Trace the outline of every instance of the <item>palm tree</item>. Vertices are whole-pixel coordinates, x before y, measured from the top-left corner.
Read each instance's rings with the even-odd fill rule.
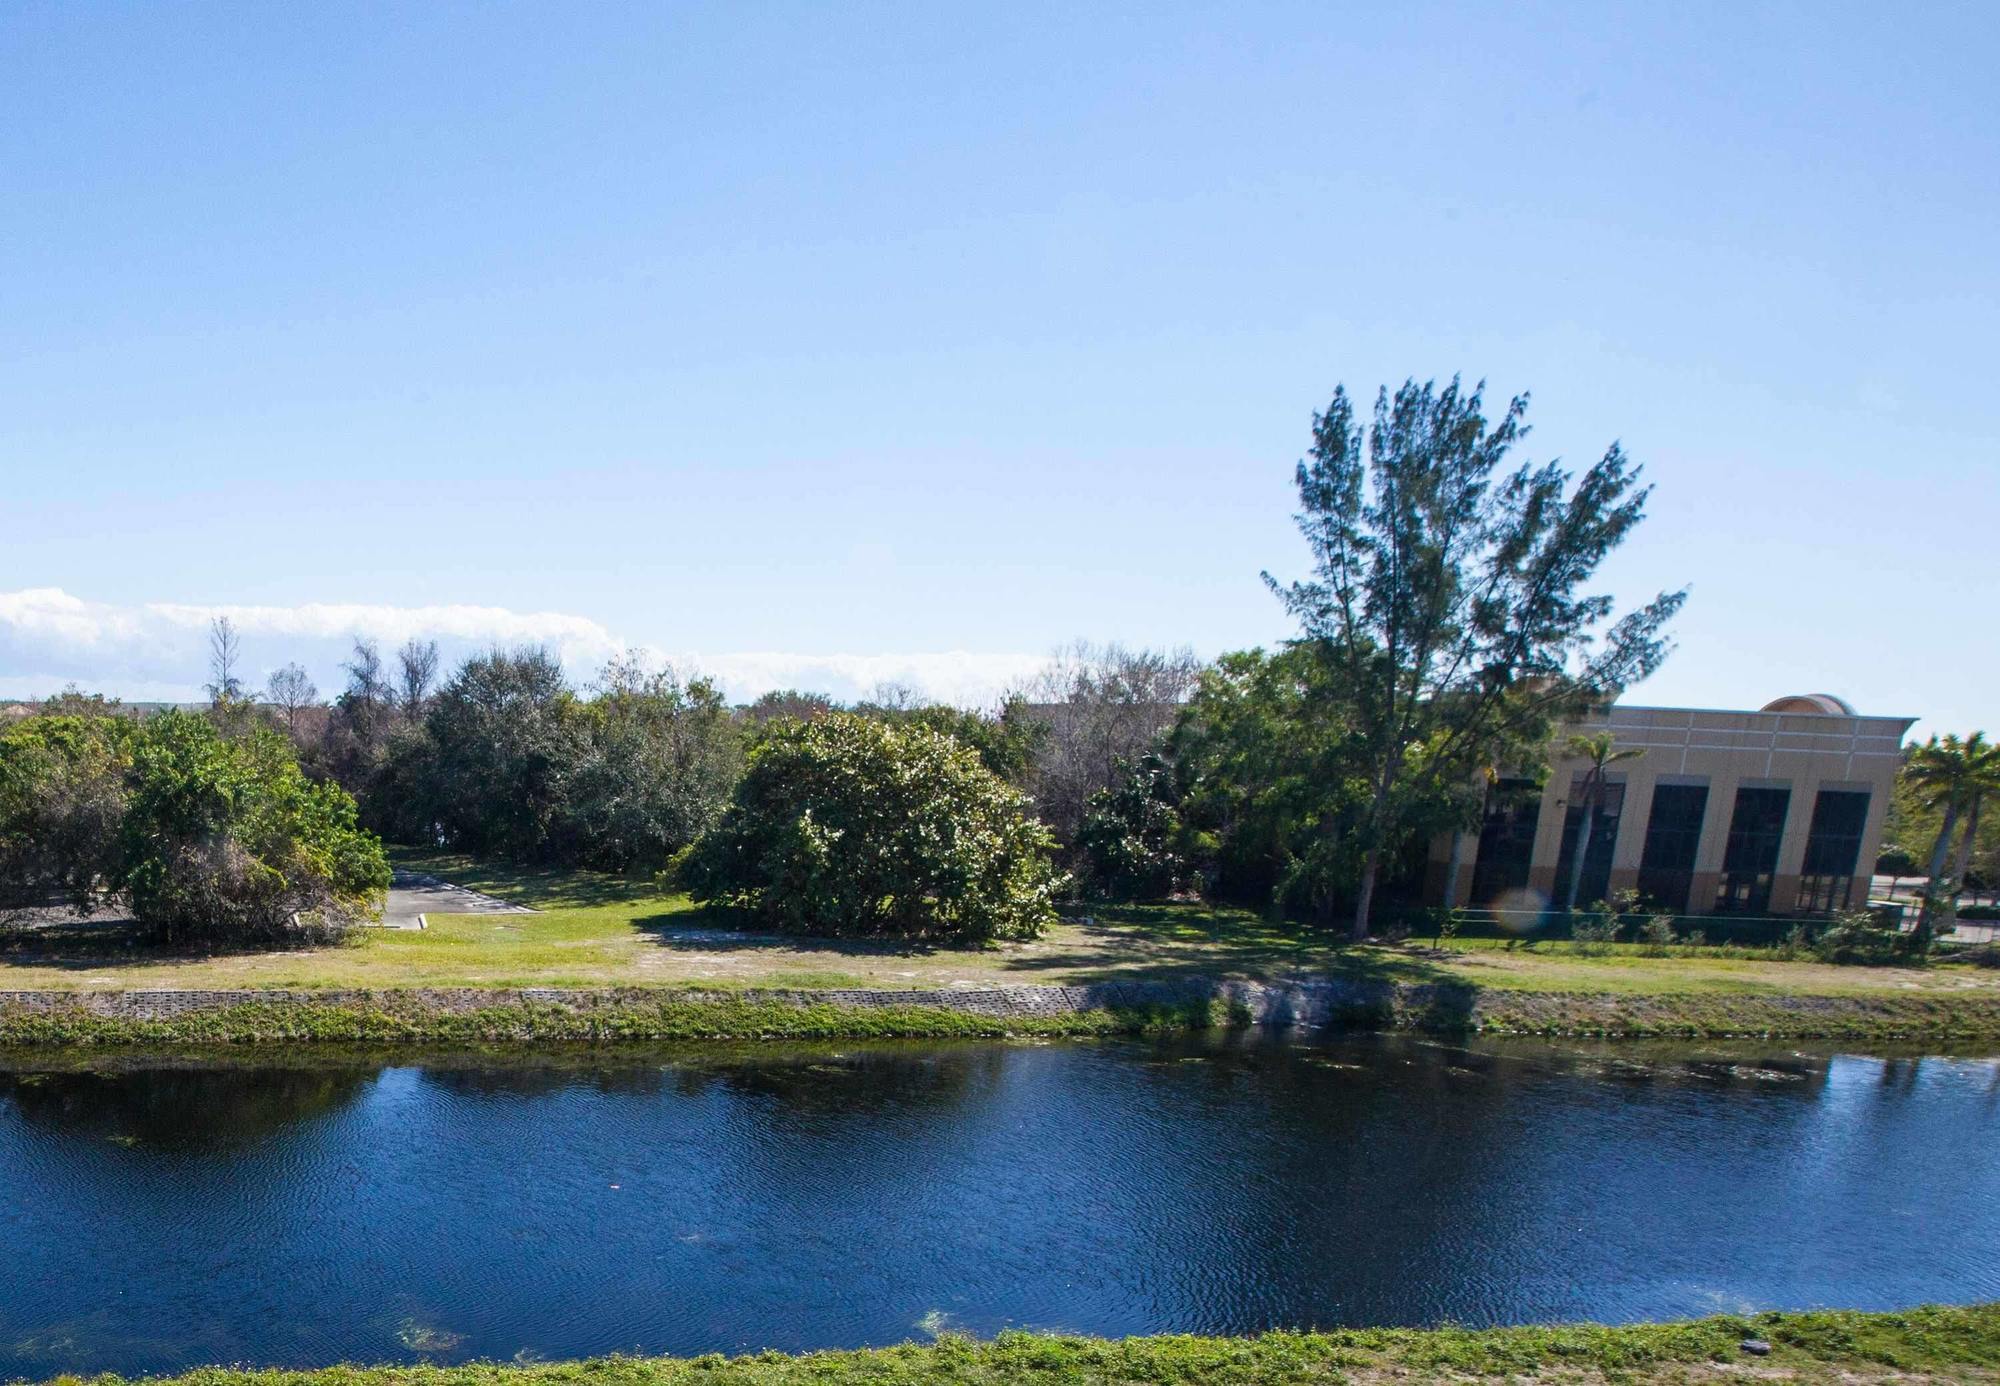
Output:
[[[1955,922],[1959,893],[1964,889],[1979,830],[1983,799],[1989,795],[2000,795],[2000,745],[1991,745],[1971,753],[1971,768],[1965,785],[1962,835],[1949,878],[1950,892],[1944,906],[1948,928]]]
[[[1586,760],[1589,764],[1581,793],[1582,819],[1564,895],[1564,908],[1571,911],[1576,908],[1586,855],[1589,849],[1603,801],[1608,766],[1637,758],[1645,753],[1640,749],[1616,750],[1613,736],[1608,731],[1591,735],[1570,737],[1565,749],[1569,758]]]
[[[1924,806],[1943,810],[1941,826],[1929,862],[1927,882],[1918,921],[1916,941],[1919,952],[1927,952],[1940,910],[1954,916],[1958,891],[1969,856],[1983,798],[1989,794],[2000,795],[2000,745],[1988,743],[1980,731],[1961,740],[1955,733],[1933,738],[1911,751],[1904,772]],[[1969,828],[1954,871],[1947,875],[1953,839],[1963,818]]]
[[[1949,879],[1952,889],[1945,906],[1947,928],[1955,925],[1959,894],[1965,887],[1971,857],[1979,830],[1981,806],[1985,794],[2000,789],[2000,781],[1995,784],[1975,787],[1969,791],[1961,839]]]

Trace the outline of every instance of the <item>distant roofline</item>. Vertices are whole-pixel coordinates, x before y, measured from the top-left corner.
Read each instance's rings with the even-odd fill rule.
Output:
[[[1877,721],[1900,722],[1906,729],[1920,719],[1914,716],[1861,713],[1793,712],[1775,712],[1757,709],[1676,706],[1615,702],[1604,707],[1606,711],[1689,713],[1712,715],[1762,717],[1817,717],[1832,720]]]

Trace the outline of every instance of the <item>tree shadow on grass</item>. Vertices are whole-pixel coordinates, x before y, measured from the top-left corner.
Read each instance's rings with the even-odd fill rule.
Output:
[[[1478,988],[1446,965],[1451,955],[1384,945],[1351,945],[1339,934],[1261,918],[1244,911],[1181,905],[1101,908],[1088,922],[1067,924],[1040,940],[1025,943],[952,945],[920,939],[843,939],[769,932],[748,911],[712,903],[692,904],[638,917],[631,922],[661,947],[679,951],[750,956],[767,951],[815,955],[826,960],[957,958],[992,975],[994,984],[1091,985],[1122,982],[1265,981],[1314,981],[1334,979],[1358,983],[1431,985],[1439,989],[1434,1004],[1467,1013]]]
[[[431,876],[494,898],[546,912],[628,903],[659,897],[663,888],[650,876],[628,876],[556,866],[527,865],[476,858],[460,853],[391,848],[390,855],[395,870],[415,875]]]
[[[84,974],[186,965],[223,958],[311,953],[337,944],[303,944],[294,949],[248,943],[233,948],[206,944],[166,944],[131,918],[109,913],[86,919],[68,918],[0,928],[0,968],[36,968]]]
[[[1180,905],[1098,906],[1085,923],[1068,925],[1054,941],[1022,950],[999,964],[1006,972],[1028,974],[1066,972],[1065,980],[1084,983],[1148,980],[1237,979],[1267,981],[1339,979],[1360,982],[1469,985],[1427,951],[1377,944],[1352,944],[1340,934],[1229,908]]]
[[[918,958],[943,954],[975,957],[995,951],[984,946],[950,947],[921,939],[852,939],[776,933],[760,927],[749,911],[716,902],[690,903],[684,906],[634,918],[631,923],[661,948],[692,952],[725,951],[751,953],[769,951],[820,954],[830,958]]]

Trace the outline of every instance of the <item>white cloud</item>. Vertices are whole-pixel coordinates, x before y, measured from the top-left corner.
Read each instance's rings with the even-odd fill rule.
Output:
[[[405,606],[318,602],[296,606],[205,605],[158,602],[128,606],[84,600],[55,587],[0,592],[0,698],[42,697],[70,684],[136,701],[196,700],[207,675],[207,631],[212,619],[227,615],[242,635],[245,665],[254,686],[268,670],[290,661],[302,662],[328,694],[343,682],[339,667],[356,636],[376,639],[386,655],[408,638],[436,639],[448,664],[493,645],[542,644],[554,649],[577,679],[586,679],[612,655],[634,644],[587,616],[470,605]],[[803,654],[769,651],[731,653],[667,652],[646,645],[649,654],[715,677],[733,699],[747,700],[773,688],[801,688],[855,699],[886,683],[906,684],[934,699],[972,705],[986,703],[1041,665],[1040,655],[959,651],[897,654]]]
[[[809,655],[775,652],[754,652],[688,656],[674,660],[677,667],[698,669],[718,680],[735,699],[748,699],[776,687],[825,692],[844,698],[865,696],[884,684],[905,684],[935,700],[969,706],[983,705],[1024,680],[1045,662],[1045,656],[954,651],[930,653],[866,655],[843,654]]]

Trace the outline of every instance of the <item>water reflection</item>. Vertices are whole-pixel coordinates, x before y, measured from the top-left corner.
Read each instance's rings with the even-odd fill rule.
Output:
[[[166,1371],[208,1361],[310,1363],[788,1348],[901,1340],[944,1325],[984,1333],[1014,1325],[1119,1334],[1167,1330],[1242,1332],[1278,1325],[1653,1317],[1743,1306],[1881,1305],[2000,1296],[2000,1155],[1992,1138],[2000,1094],[1994,1063],[1655,1046],[1458,1045],[1370,1036],[1306,1045],[1240,1035],[1201,1042],[596,1051],[512,1061],[480,1054],[265,1056],[259,1067],[143,1060],[73,1072],[24,1056],[0,1080],[0,1376]]]
[[[24,1123],[47,1128],[68,1138],[99,1139],[124,1147],[176,1151],[220,1151],[250,1145],[333,1111],[354,1100],[374,1077],[372,1071],[305,1069],[206,1068],[0,1073],[0,1102],[9,1102]]]

